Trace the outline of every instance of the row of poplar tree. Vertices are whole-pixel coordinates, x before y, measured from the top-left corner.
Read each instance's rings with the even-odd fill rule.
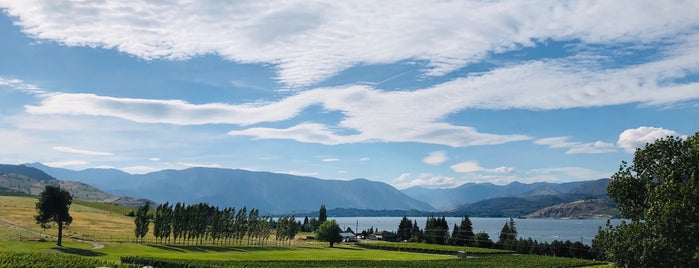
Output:
[[[209,242],[213,244],[243,244],[246,239],[248,244],[263,244],[271,237],[273,230],[275,235],[275,241],[283,244],[291,241],[299,231],[300,223],[296,221],[293,215],[284,216],[275,220],[269,216],[260,216],[258,209],[252,209],[248,212],[246,206],[236,211],[235,208],[221,208],[204,203],[189,205],[177,202],[174,206],[167,202],[157,206],[155,211],[150,211],[150,204],[146,203],[138,208],[135,214],[135,232],[136,240],[142,243],[149,230],[149,223],[153,223],[152,233],[158,243],[202,244]]]

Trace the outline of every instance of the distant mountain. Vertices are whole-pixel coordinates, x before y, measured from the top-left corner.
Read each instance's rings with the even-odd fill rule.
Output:
[[[32,195],[38,195],[44,190],[47,185],[59,186],[72,194],[75,199],[89,201],[107,202],[127,206],[135,207],[149,200],[115,196],[102,191],[90,185],[80,182],[75,181],[59,180],[39,169],[24,165],[6,165],[0,164],[0,193],[9,194],[17,194],[22,193]]]
[[[330,180],[276,173],[216,168],[191,168],[183,170],[166,170],[139,175],[133,175],[109,169],[92,169],[80,171],[70,171],[54,168],[43,168],[35,163],[33,165],[58,178],[67,178],[99,186],[103,190],[114,194],[143,197],[159,202],[184,202],[188,203],[207,202],[214,205],[235,207],[239,208],[245,206],[259,209],[263,212],[276,214],[283,213],[316,211],[322,203],[329,209],[338,208],[354,208],[363,209],[434,210],[431,206],[408,196],[387,184],[358,178],[350,181]]]
[[[551,206],[541,209],[527,215],[526,218],[617,218],[621,216],[614,202],[608,198],[598,198],[596,199],[585,199],[563,204]]]
[[[501,197],[484,200],[471,204],[467,204],[460,207],[450,213],[457,215],[462,215],[466,214],[475,217],[521,217],[545,207],[574,201],[582,199],[583,195],[556,194],[548,194],[546,195],[537,195],[517,197]]]
[[[552,183],[543,182],[527,184],[514,182],[507,185],[496,185],[489,183],[467,183],[455,188],[437,189],[430,189],[417,186],[401,190],[406,194],[418,200],[423,201],[440,210],[450,210],[460,206],[488,199],[500,197],[512,197],[544,187],[548,187],[558,192],[565,193],[585,183],[586,182]]]
[[[592,196],[603,196],[608,194],[606,190],[608,185],[611,180],[607,178],[601,179],[592,181],[588,181],[568,191],[568,193],[575,194],[584,194]]]

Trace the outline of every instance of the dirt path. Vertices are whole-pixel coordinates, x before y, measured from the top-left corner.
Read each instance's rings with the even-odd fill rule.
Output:
[[[0,219],[0,224],[7,226],[13,229],[24,231],[38,236],[42,238],[49,238],[56,239],[56,236],[44,234],[45,233],[38,232],[31,229],[27,228],[8,222],[1,220]],[[74,241],[91,244],[94,247],[89,250],[93,250],[100,249],[104,248],[104,245],[99,242],[95,241],[91,241],[73,238],[70,238]]]

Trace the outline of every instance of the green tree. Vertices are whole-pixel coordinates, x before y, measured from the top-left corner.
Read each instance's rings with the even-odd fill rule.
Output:
[[[342,238],[340,235],[341,229],[335,220],[329,220],[320,225],[316,233],[316,239],[319,241],[329,242],[330,247],[333,247],[335,242],[341,242]]]
[[[326,208],[324,204],[321,204],[319,211],[318,223],[319,225],[327,221],[327,213]]]
[[[498,247],[503,249],[510,250],[515,250],[516,245],[517,241],[517,232],[514,221],[511,217],[508,222],[506,222],[501,230],[498,242],[496,243]]]
[[[471,245],[474,235],[473,231],[472,224],[468,216],[469,215],[465,215],[461,222],[459,226],[455,225],[452,233],[452,237],[454,244],[460,246],[464,246]]]
[[[647,267],[699,267],[699,132],[688,138],[674,137],[670,136],[659,140],[635,151],[633,165],[629,166],[623,161],[620,168],[612,177],[607,189],[609,196],[618,203],[618,208],[624,218],[630,219],[630,223],[625,222],[615,227],[609,224],[598,232],[594,244],[608,259],[620,266]]]
[[[138,240],[140,239],[142,243],[144,238],[148,231],[148,227],[150,222],[150,215],[148,214],[150,207],[150,203],[146,201],[146,203],[139,207],[136,212],[136,216],[134,220],[135,224],[135,230],[134,228],[136,239]]]
[[[57,246],[62,246],[62,235],[63,227],[72,223],[72,217],[69,213],[69,208],[72,203],[72,195],[68,192],[57,186],[46,185],[45,190],[40,195],[39,200],[36,204],[36,208],[39,212],[35,217],[37,224],[41,224],[42,228],[46,229],[50,228],[53,221],[58,227],[58,231]]]
[[[474,246],[477,247],[486,248],[490,248],[493,246],[493,242],[490,238],[488,234],[485,232],[479,232],[474,235]]]
[[[412,223],[405,215],[400,222],[398,228],[397,233],[398,239],[401,241],[408,240],[411,238],[412,224]]]

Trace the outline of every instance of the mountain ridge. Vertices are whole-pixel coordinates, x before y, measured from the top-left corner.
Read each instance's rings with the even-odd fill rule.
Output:
[[[70,177],[70,179],[97,185],[102,189],[113,194],[144,197],[159,202],[184,202],[188,203],[205,202],[216,205],[235,207],[255,207],[263,212],[277,214],[281,213],[309,211],[317,209],[321,204],[325,204],[328,209],[348,207],[364,209],[395,209],[406,210],[415,209],[429,211],[435,210],[431,206],[406,195],[388,184],[365,179],[343,180],[326,180],[312,177],[268,172],[218,168],[195,167],[182,170],[170,169],[135,175],[108,170],[108,174],[99,174],[99,169],[92,169],[85,172],[68,170],[48,167],[44,170],[51,175]],[[28,164],[41,168],[40,163]]]

